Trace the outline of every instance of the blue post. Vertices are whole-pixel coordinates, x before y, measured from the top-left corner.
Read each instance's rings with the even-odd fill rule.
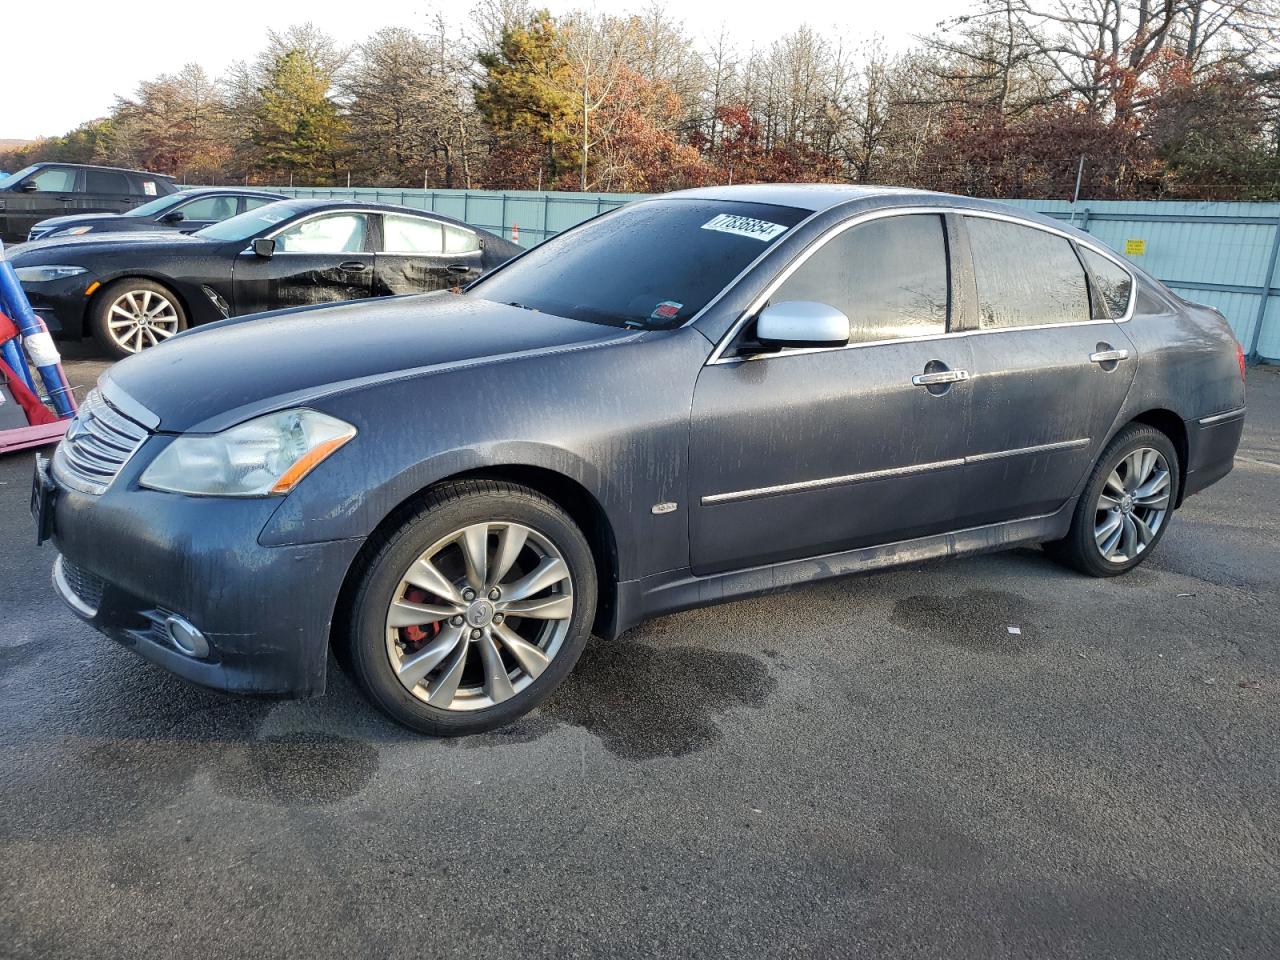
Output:
[[[1280,217],[1276,219],[1275,232],[1265,277],[1259,288],[1259,304],[1246,358],[1251,362],[1259,361],[1258,348],[1274,281],[1274,276],[1280,256]]]
[[[60,355],[43,321],[32,309],[13,267],[4,257],[2,244],[0,246],[0,308],[17,324],[24,348],[44,384],[46,392],[56,414],[61,418],[73,416],[76,410],[73,394],[61,366]],[[26,379],[31,380],[30,372],[26,369],[22,351],[17,351]],[[34,382],[28,382],[31,389],[35,391]],[[11,340],[6,346],[17,346]]]

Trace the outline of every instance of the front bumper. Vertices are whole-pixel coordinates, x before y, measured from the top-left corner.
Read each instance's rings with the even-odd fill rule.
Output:
[[[147,659],[194,683],[232,693],[294,698],[323,693],[332,615],[342,583],[362,541],[348,540],[294,546],[262,547],[256,538],[281,501],[201,498],[130,488],[122,475],[102,496],[92,496],[58,486],[54,500],[52,530],[59,557],[54,570],[54,587],[73,611],[103,633]],[[168,635],[164,623],[175,614],[196,626],[208,641],[208,656],[196,657],[182,652]]]
[[[41,318],[50,332],[61,338],[80,339],[84,334],[84,322],[89,299],[85,292],[97,279],[91,274],[83,274],[75,277],[38,283],[23,283],[22,287],[33,309]]]

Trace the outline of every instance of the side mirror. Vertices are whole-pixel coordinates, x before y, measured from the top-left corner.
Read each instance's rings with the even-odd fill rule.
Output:
[[[276,246],[276,241],[271,238],[258,238],[253,241],[252,247],[255,255],[264,259],[270,259],[274,254]]]
[[[757,320],[756,338],[762,343],[772,346],[805,347],[838,346],[847,344],[850,338],[850,320],[842,312],[826,304],[810,301],[788,301],[769,305],[760,313]]]
[[[185,219],[185,215],[179,211],[173,211],[164,215],[160,218],[160,222],[164,223],[175,224],[181,222]]]
[[[21,192],[30,193],[39,191],[39,186],[34,180],[29,180],[22,183],[19,188]]]

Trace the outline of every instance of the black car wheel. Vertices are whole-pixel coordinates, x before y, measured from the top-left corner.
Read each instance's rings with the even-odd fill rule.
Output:
[[[1064,539],[1045,545],[1048,552],[1058,560],[1086,574],[1099,577],[1117,576],[1137,566],[1151,553],[1169,525],[1181,479],[1177,454],[1170,439],[1158,429],[1141,424],[1131,424],[1115,436],[1096,463],[1077,505],[1069,533]]]
[[[476,480],[448,485],[430,493],[421,507],[397,529],[382,537],[364,568],[352,602],[344,652],[361,686],[378,706],[404,725],[431,735],[456,736],[487,730],[513,721],[543,701],[573,668],[589,635],[596,604],[596,570],[590,547],[580,530],[559,507],[534,490],[503,482]]]
[[[104,351],[114,359],[121,359],[156,345],[187,327],[187,318],[178,297],[166,287],[153,281],[140,278],[124,278],[108,285],[98,292],[91,308],[90,321],[92,334]]]

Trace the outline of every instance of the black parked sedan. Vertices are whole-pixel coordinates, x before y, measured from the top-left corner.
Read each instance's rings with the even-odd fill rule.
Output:
[[[102,233],[140,232],[171,230],[191,233],[250,210],[287,198],[281,194],[233,188],[196,188],[161,197],[121,214],[104,213],[54,217],[40,221],[31,228],[27,240],[34,240]]]
[[[94,212],[121,213],[156,198],[172,194],[178,190],[172,177],[143,171],[91,165],[41,162],[0,178],[0,239],[7,243],[17,243],[27,238],[30,229],[36,222],[53,216],[82,215]]]
[[[868,188],[765,186],[697,190],[633,203],[548,240],[463,292],[319,308],[192,332],[108,370],[47,467],[38,463],[34,501],[40,529],[57,543],[54,585],[74,611],[139,654],[193,681],[226,690],[288,696],[320,694],[332,642],[376,704],[410,727],[440,735],[482,730],[520,717],[568,675],[592,629],[610,639],[647,617],[855,572],[1036,542],[1091,576],[1124,574],[1152,554],[1182,501],[1230,471],[1244,418],[1243,356],[1220,313],[1185,301],[1078,230],[997,204],[936,194]]]
[[[286,307],[428,291],[464,285],[518,253],[521,248],[494,235],[443,216],[397,206],[307,199],[275,202],[187,235],[171,232],[148,234],[106,234],[44,240],[13,247],[8,255],[34,308],[57,336],[75,338],[92,334],[109,354],[116,358],[139,352],[191,326],[235,316]]]

